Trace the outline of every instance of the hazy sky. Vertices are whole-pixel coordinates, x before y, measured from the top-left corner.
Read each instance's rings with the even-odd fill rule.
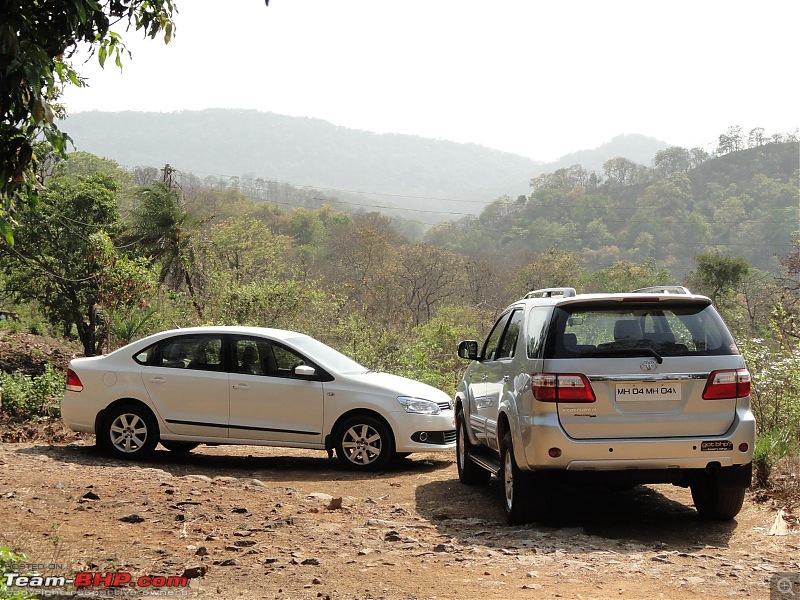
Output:
[[[124,36],[133,56],[121,73],[110,61],[104,72],[92,61],[74,60],[78,71],[89,78],[91,88],[70,90],[63,97],[69,111],[104,110],[169,111],[212,108],[248,108],[288,115],[320,118],[337,125],[382,133],[393,132],[479,144],[549,162],[572,151],[596,147],[622,133],[640,133],[688,148],[713,144],[733,124],[747,132],[761,126],[769,133],[794,131],[800,124],[800,84],[798,77],[800,2],[795,0],[428,0],[271,0],[268,8],[262,0],[178,0],[177,35],[166,47],[161,39],[143,41],[133,31]]]

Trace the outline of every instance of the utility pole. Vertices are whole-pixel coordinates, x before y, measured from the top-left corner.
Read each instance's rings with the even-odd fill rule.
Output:
[[[171,189],[174,188],[173,173],[177,170],[167,163],[163,169],[161,169],[163,173],[163,181],[164,185]]]

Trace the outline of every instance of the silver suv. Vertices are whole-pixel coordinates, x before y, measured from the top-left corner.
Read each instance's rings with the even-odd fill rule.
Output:
[[[481,347],[476,340],[459,343],[458,356],[472,360],[456,390],[457,467],[461,482],[471,485],[486,484],[493,473],[502,479],[505,510],[510,523],[523,523],[542,515],[549,497],[557,484],[608,485],[621,488],[648,483],[667,483],[690,488],[697,511],[704,519],[729,520],[738,514],[751,479],[755,424],[749,405],[750,375],[731,335],[709,299],[679,286],[663,286],[616,294],[577,294],[573,288],[551,288],[533,291],[504,310]]]

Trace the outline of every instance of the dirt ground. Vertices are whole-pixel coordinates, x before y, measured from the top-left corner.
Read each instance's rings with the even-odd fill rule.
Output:
[[[778,514],[773,500],[759,501],[750,493],[736,522],[710,523],[698,519],[688,491],[670,486],[641,486],[625,492],[598,489],[561,492],[547,522],[521,527],[508,527],[503,518],[498,480],[481,489],[460,485],[451,454],[412,455],[381,475],[344,472],[323,453],[279,448],[202,446],[185,457],[160,449],[148,463],[122,463],[99,454],[89,436],[69,441],[0,444],[0,541],[27,555],[32,568],[50,575],[68,575],[81,571],[189,577],[189,588],[170,591],[173,596],[221,598],[463,599],[482,598],[637,598],[770,598],[770,579],[775,573],[800,571],[800,533],[795,508],[786,507],[776,535],[770,535]],[[85,597],[91,592],[60,588],[65,597]]]

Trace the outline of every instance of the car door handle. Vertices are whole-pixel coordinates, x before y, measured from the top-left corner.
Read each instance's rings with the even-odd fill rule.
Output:
[[[238,390],[249,390],[250,386],[246,384],[242,383],[237,383],[239,384],[234,384],[233,383],[232,388]]]
[[[156,384],[160,384],[165,383],[166,380],[162,377],[158,376],[154,377],[149,378],[150,383]]]

